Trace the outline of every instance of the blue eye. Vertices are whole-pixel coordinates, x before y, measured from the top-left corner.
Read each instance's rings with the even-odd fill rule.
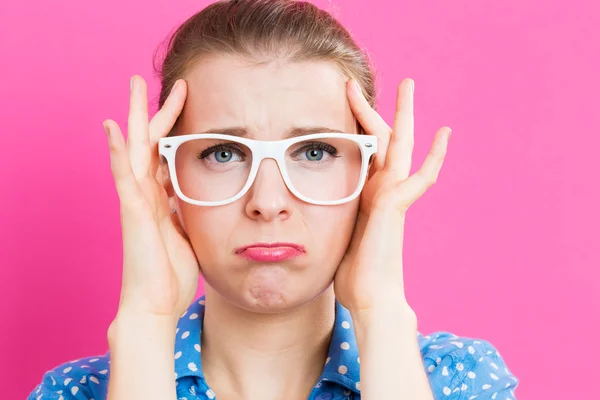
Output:
[[[228,151],[219,151],[212,153],[215,155],[215,159],[219,162],[226,162],[230,161],[233,155],[232,156],[232,152]]]
[[[333,146],[328,143],[322,142],[314,142],[302,143],[301,147],[296,150],[292,152],[292,158],[297,159],[299,158],[305,161],[318,162],[324,162],[331,159],[329,157],[339,157],[337,148]]]
[[[311,150],[307,150],[305,154],[306,154],[307,159],[311,161],[318,161],[322,159],[324,154],[323,155],[323,150],[319,149],[309,149]]]
[[[228,163],[232,161],[243,161],[245,157],[243,151],[236,146],[219,144],[206,149],[199,154],[197,158],[204,159],[208,159],[212,162],[222,163],[220,164]]]

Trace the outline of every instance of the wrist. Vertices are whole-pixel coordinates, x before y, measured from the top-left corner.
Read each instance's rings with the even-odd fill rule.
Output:
[[[110,352],[110,376],[107,398],[112,400],[139,399],[156,400],[171,399],[176,397],[175,379],[173,375],[175,368],[175,360],[173,354],[175,343],[176,320],[170,317],[142,314],[119,310],[115,318],[110,325],[107,333]]]
[[[150,338],[154,337],[158,340],[167,340],[172,338],[174,342],[177,319],[171,316],[148,315],[119,310],[116,316],[110,324],[107,333],[107,337],[109,345],[114,345],[117,340],[124,336],[138,336],[142,333],[144,338]]]
[[[358,350],[360,355],[361,395],[363,399],[388,399],[393,397],[411,399],[433,399],[429,382],[424,367],[418,338],[417,323],[416,315],[410,307],[404,306],[390,306],[368,311],[363,310],[353,318]]]
[[[394,332],[394,336],[410,335],[414,334],[416,338],[418,326],[417,316],[413,309],[405,302],[385,302],[380,304],[376,304],[372,307],[361,309],[350,310],[358,342],[364,340],[370,337],[374,336],[378,337],[382,332]]]

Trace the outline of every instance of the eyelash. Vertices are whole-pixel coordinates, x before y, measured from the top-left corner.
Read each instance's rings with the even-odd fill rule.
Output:
[[[227,145],[219,144],[210,147],[204,150],[197,156],[199,159],[203,159],[209,156],[209,155],[218,151],[230,151],[230,152],[238,154],[242,158],[242,160],[245,155],[242,150],[238,147],[234,145]]]
[[[296,150],[292,153],[292,156],[295,157],[305,151],[314,149],[327,151],[332,157],[339,157],[337,149],[333,146],[329,144],[321,142],[311,142],[304,145],[300,148]],[[203,159],[207,157],[211,154],[218,151],[230,151],[237,154],[243,158],[245,155],[243,151],[239,147],[232,145],[226,145],[220,144],[218,145],[212,146],[202,151],[198,156],[199,159]]]
[[[311,142],[304,145],[300,148],[293,152],[292,156],[296,156],[299,154],[308,150],[312,150],[314,149],[327,151],[331,156],[335,157],[339,157],[338,153],[336,148],[329,144],[321,142]]]

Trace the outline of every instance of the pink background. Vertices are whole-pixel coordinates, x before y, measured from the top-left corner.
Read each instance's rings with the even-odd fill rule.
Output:
[[[600,142],[599,11],[592,0],[578,2],[575,8],[558,1],[485,1],[377,2],[337,0],[332,3],[321,0],[316,4],[332,9],[371,54],[378,68],[381,114],[391,123],[397,83],[406,76],[416,80],[416,132],[415,169],[428,151],[434,132],[444,124],[454,128],[448,156],[437,185],[411,209],[407,225],[405,268],[409,301],[418,313],[421,333],[443,330],[492,341],[521,382],[516,394],[519,399],[596,399],[600,342],[594,328],[600,317],[600,258],[598,254],[598,159]],[[120,293],[121,249],[118,203],[110,172],[107,145],[101,122],[110,117],[126,128],[129,77],[136,72],[148,79],[153,102],[159,90],[151,72],[151,53],[170,30],[209,3],[205,1],[122,1],[85,2],[70,0],[50,1],[1,2],[0,9],[0,122],[2,162],[0,212],[0,374],[4,399],[24,398],[41,379],[44,372],[65,361],[106,352],[106,330],[115,313]]]

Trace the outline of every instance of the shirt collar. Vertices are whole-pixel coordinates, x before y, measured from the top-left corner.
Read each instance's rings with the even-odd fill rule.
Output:
[[[319,386],[326,382],[333,382],[359,394],[360,376],[359,364],[360,362],[353,324],[349,311],[336,301],[335,323],[325,366],[317,384]],[[176,330],[175,353],[175,376],[177,380],[191,376],[199,378],[204,381],[201,356],[201,333],[203,325],[204,307],[204,295],[192,304],[179,319]]]
[[[204,380],[201,357],[201,333],[203,324],[204,310],[204,295],[201,298],[193,302],[179,319],[176,329],[175,350],[175,378],[178,380],[190,376],[198,377]]]
[[[360,393],[359,384],[360,386],[360,361],[353,323],[350,312],[345,308],[336,300],[336,304],[335,323],[329,349],[328,356],[322,375],[319,381],[330,381],[335,382],[352,391]]]

